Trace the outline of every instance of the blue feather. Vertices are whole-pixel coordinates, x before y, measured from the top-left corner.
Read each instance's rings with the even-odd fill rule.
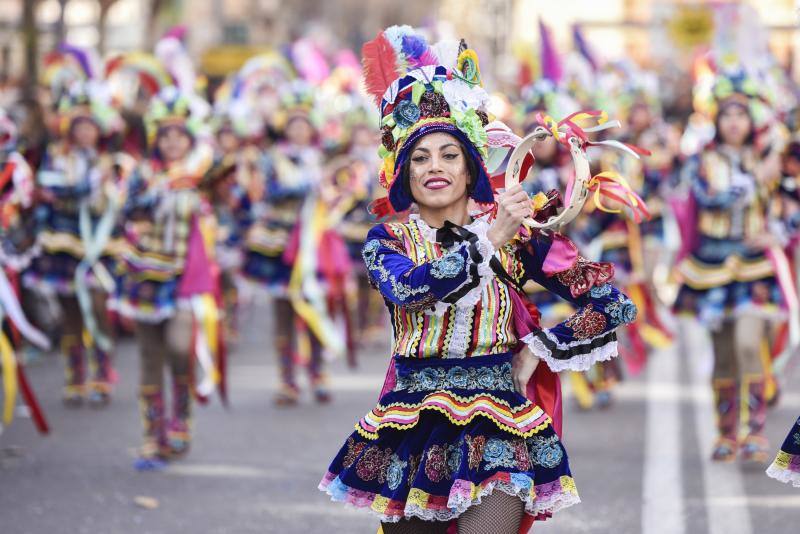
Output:
[[[428,48],[428,45],[426,41],[422,36],[416,34],[404,35],[402,41],[402,51],[407,58],[419,59],[423,55]]]

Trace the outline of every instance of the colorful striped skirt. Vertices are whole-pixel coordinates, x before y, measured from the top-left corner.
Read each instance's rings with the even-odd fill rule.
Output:
[[[334,459],[319,486],[334,500],[369,509],[384,522],[395,522],[404,517],[417,517],[427,520],[447,521],[456,518],[468,508],[480,502],[482,497],[496,490],[517,496],[523,501],[528,514],[542,520],[560,509],[580,501],[569,469],[567,454],[551,425],[551,418],[538,406],[514,391],[511,375],[511,353],[460,359],[423,359],[395,358],[396,384],[366,416],[361,419]]]

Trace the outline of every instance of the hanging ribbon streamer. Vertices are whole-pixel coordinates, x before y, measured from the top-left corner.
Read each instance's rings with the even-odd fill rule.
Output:
[[[303,205],[300,216],[301,224],[297,245],[297,254],[291,274],[288,289],[288,296],[296,313],[308,326],[311,331],[324,346],[337,356],[343,355],[346,347],[344,339],[329,313],[325,291],[318,277],[318,262],[317,245],[326,227],[326,208],[319,200],[317,194],[312,193]]]
[[[2,368],[4,395],[4,402],[2,416],[2,421],[5,426],[9,425],[13,419],[17,390],[17,366],[16,359],[9,341],[4,332],[0,331],[0,365]],[[3,317],[0,312],[0,326],[2,323]]]
[[[650,214],[645,203],[622,176],[615,172],[607,171],[595,175],[589,182],[588,187],[589,191],[594,193],[593,200],[598,209],[607,213],[622,213],[622,209],[604,206],[603,197],[621,204],[630,209],[633,220],[637,223],[650,218]]]
[[[100,329],[94,313],[87,275],[91,271],[104,291],[109,294],[114,292],[115,282],[103,263],[99,260],[111,238],[123,200],[121,192],[124,188],[120,187],[136,162],[128,156],[120,156],[114,161],[113,178],[117,182],[115,191],[114,184],[107,184],[112,190],[102,192],[107,203],[106,208],[93,230],[90,199],[86,198],[81,201],[79,208],[79,231],[84,250],[84,257],[76,268],[74,279],[77,297],[86,329],[93,342],[104,351],[111,351],[113,342]]]
[[[86,329],[93,342],[105,351],[111,351],[112,343],[108,336],[101,331],[94,313],[90,291],[88,284],[88,275],[90,271],[94,273],[103,290],[108,293],[113,293],[115,285],[113,279],[103,264],[98,261],[101,255],[109,241],[116,222],[118,210],[116,199],[108,198],[108,204],[93,233],[92,228],[89,200],[85,199],[81,202],[79,210],[79,229],[84,249],[84,257],[76,268],[74,279],[77,299],[80,306]]]
[[[0,267],[0,313],[7,315],[14,325],[25,338],[38,347],[46,351],[50,350],[51,346],[47,337],[30,323],[25,316],[12,286],[6,275],[4,270]]]
[[[18,332],[33,344],[45,350],[50,350],[50,343],[46,336],[29,323],[23,312],[13,288],[4,271],[0,267],[0,365],[3,371],[4,406],[2,416],[3,425],[9,425],[13,417],[14,409],[18,387],[22,390],[24,400],[30,409],[36,425],[40,432],[45,433],[49,430],[40,407],[27,382],[22,366],[17,360],[10,342],[2,330],[2,323],[7,316]]]
[[[789,314],[788,326],[789,330],[789,341],[785,350],[774,361],[773,369],[776,374],[782,374],[791,360],[800,350],[800,301],[795,283],[792,276],[792,270],[784,251],[779,247],[773,247],[767,250],[767,255],[773,265]]]
[[[219,319],[218,309],[212,295],[208,294],[194,295],[190,301],[196,326],[194,342],[194,350],[196,358],[202,372],[202,375],[196,386],[197,394],[203,397],[208,397],[215,391],[220,380],[220,374],[215,363],[218,339],[217,330]]]

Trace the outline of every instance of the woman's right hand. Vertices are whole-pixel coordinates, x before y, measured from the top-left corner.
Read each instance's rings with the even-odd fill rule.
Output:
[[[487,234],[488,237],[495,249],[499,249],[515,236],[524,219],[532,215],[532,206],[530,198],[521,185],[517,184],[509,188],[499,195],[497,201],[497,214]]]

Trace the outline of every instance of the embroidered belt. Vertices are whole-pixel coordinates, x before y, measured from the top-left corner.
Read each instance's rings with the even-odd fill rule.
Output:
[[[456,389],[469,390],[515,391],[511,375],[511,355],[506,353],[501,355],[477,356],[466,360],[450,361],[439,359],[421,359],[395,358],[396,384],[393,391],[422,392]]]

